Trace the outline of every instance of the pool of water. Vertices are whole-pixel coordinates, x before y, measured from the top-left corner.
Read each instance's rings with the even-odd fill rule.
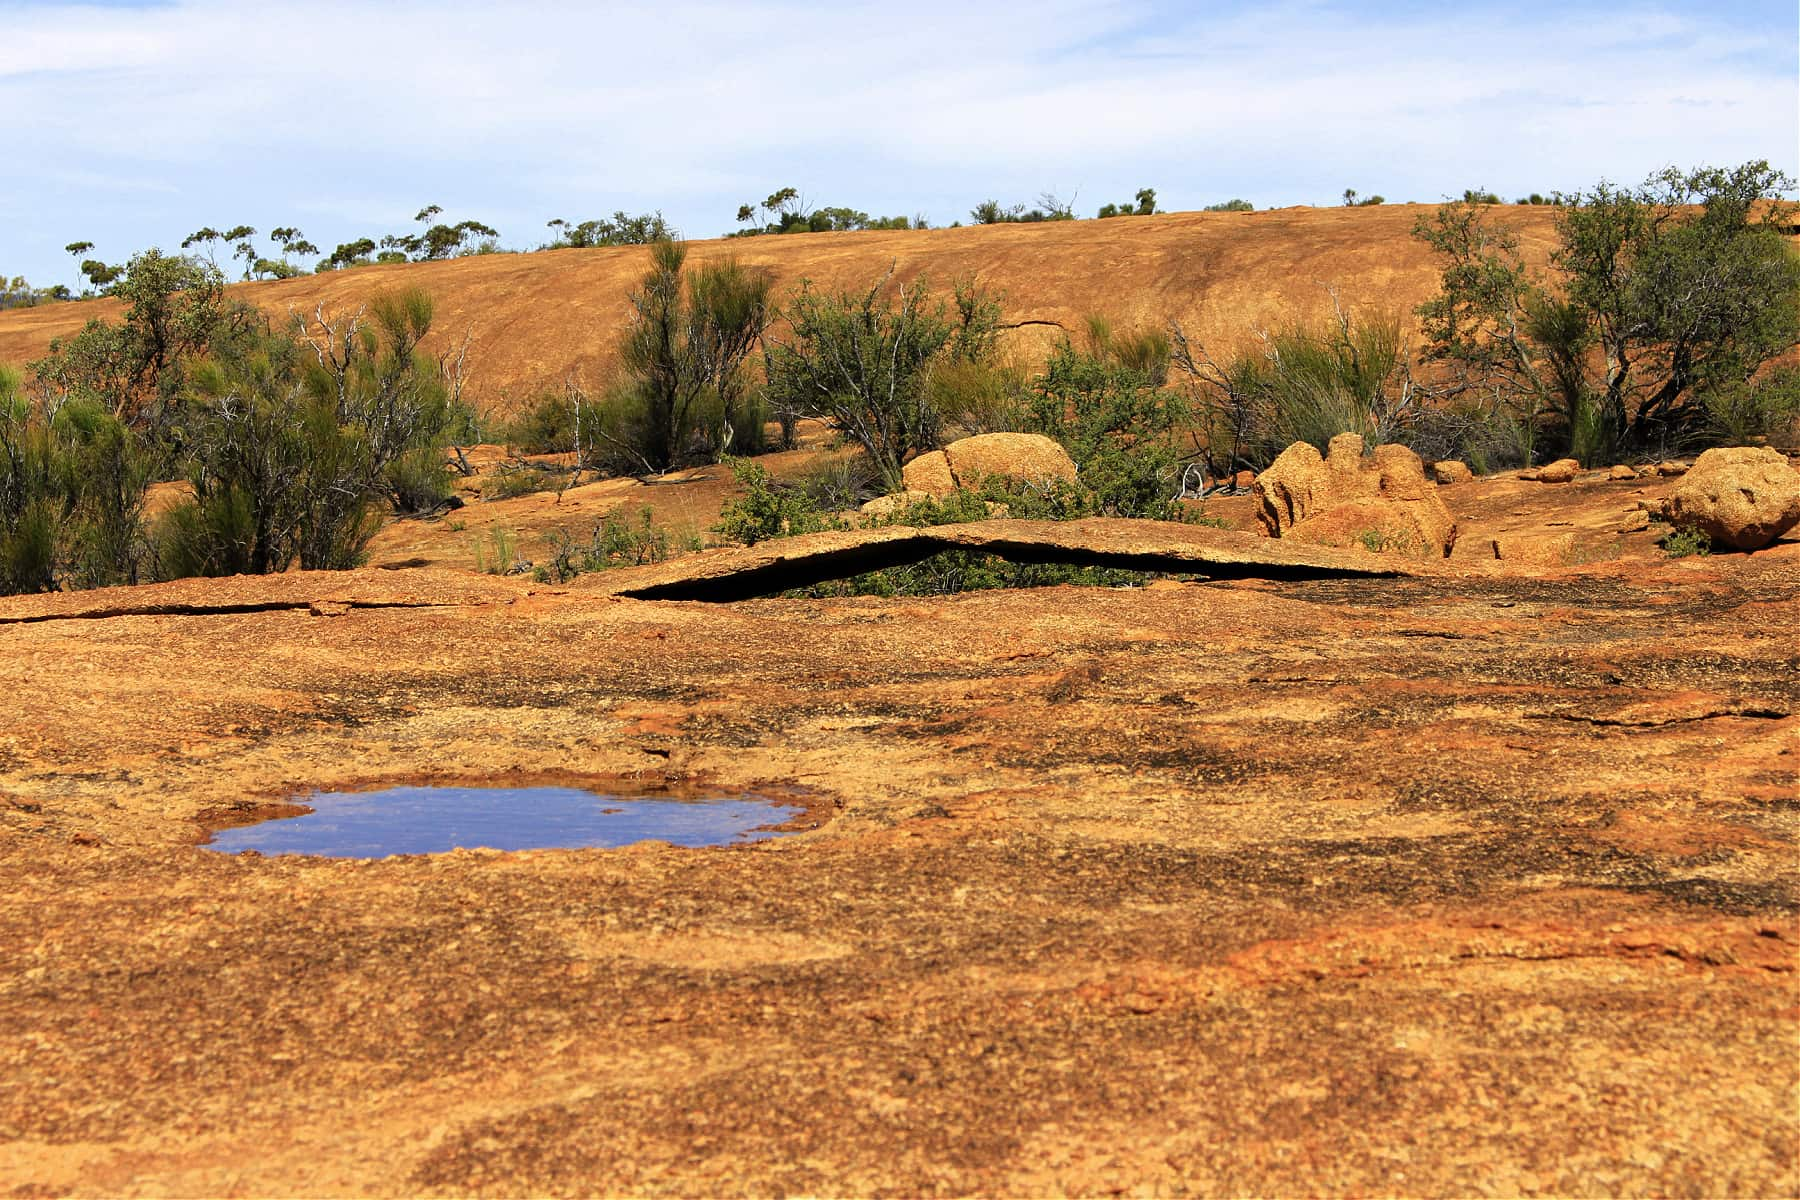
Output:
[[[216,831],[206,848],[227,853],[254,850],[266,855],[290,854],[358,858],[440,853],[458,848],[511,850],[621,846],[652,839],[693,847],[740,843],[776,836],[770,827],[791,820],[796,810],[758,798],[683,799],[610,795],[572,787],[458,787],[418,786],[369,791],[308,794],[292,801],[313,811]]]

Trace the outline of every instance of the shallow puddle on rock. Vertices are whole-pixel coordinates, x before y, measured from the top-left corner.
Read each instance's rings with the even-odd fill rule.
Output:
[[[756,797],[687,799],[612,795],[571,787],[487,787],[411,786],[363,792],[307,794],[292,801],[314,811],[216,831],[205,847],[225,854],[253,850],[266,855],[292,854],[354,858],[440,853],[459,848],[508,850],[615,847],[653,839],[691,847],[734,844],[778,836],[773,827],[793,819],[797,810]]]

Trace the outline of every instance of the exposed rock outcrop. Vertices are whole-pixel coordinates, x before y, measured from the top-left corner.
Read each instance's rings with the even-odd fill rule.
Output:
[[[1581,469],[1579,462],[1572,458],[1564,458],[1555,461],[1539,469],[1536,474],[1537,481],[1556,484],[1572,482]]]
[[[1468,482],[1473,479],[1473,471],[1464,463],[1457,460],[1441,460],[1432,464],[1432,476],[1439,485],[1451,485]]]
[[[956,484],[946,454],[940,450],[918,456],[904,465],[902,475],[906,491],[934,497],[946,495],[955,490]]]
[[[1329,504],[1332,494],[1331,477],[1327,471],[1325,460],[1311,443],[1296,442],[1281,453],[1272,464],[1256,477],[1252,486],[1257,518],[1265,533],[1273,537],[1281,537],[1289,529]]]
[[[995,477],[1024,483],[1073,482],[1077,477],[1077,468],[1061,445],[1044,435],[1020,433],[981,434],[952,442],[942,450],[919,456],[902,468],[906,489],[941,497],[959,488],[977,487],[985,478]]]
[[[1025,433],[992,433],[964,438],[949,444],[944,451],[952,474],[959,487],[976,487],[984,478],[996,477],[1027,483],[1074,482],[1078,474],[1075,464],[1060,444],[1047,436]]]
[[[1700,530],[1719,542],[1742,551],[1764,548],[1800,522],[1800,475],[1781,453],[1770,448],[1734,447],[1708,450],[1701,454],[1669,499],[1667,515],[1675,526]]]
[[[1331,439],[1329,455],[1322,459],[1311,445],[1301,442],[1289,447],[1254,483],[1258,519],[1266,534],[1324,545],[1360,546],[1430,558],[1447,556],[1456,542],[1457,524],[1426,475],[1422,461],[1408,448],[1395,444],[1380,446],[1365,460],[1361,436],[1346,433]]]

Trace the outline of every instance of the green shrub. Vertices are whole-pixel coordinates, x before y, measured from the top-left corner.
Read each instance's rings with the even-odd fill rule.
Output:
[[[713,529],[732,541],[751,546],[760,541],[815,532],[848,528],[847,524],[833,513],[824,511],[816,500],[803,489],[774,479],[759,465],[742,460],[732,460],[730,464],[739,485],[745,489],[745,494],[728,502],[721,511],[721,520]]]
[[[990,520],[1000,513],[1011,519],[1067,521],[1101,514],[1100,497],[1081,484],[1058,480],[1033,483],[990,476],[974,488],[960,488],[943,497],[923,498],[891,513],[864,519],[867,527],[903,526],[922,527]]]
[[[955,308],[931,296],[928,283],[921,278],[886,295],[891,272],[862,293],[820,293],[804,280],[784,309],[793,333],[790,341],[773,341],[766,347],[767,393],[771,409],[786,423],[796,415],[822,418],[861,448],[880,473],[885,489],[900,489],[903,464],[913,453],[937,447],[944,418],[930,386],[935,367],[948,362],[982,362],[992,353],[998,331],[999,304],[971,283],[959,283],[954,292]]]
[[[1707,416],[1707,441],[1728,446],[1768,442],[1783,446],[1794,442],[1800,422],[1800,368],[1782,365],[1758,379],[1731,381],[1708,389],[1702,394]]]
[[[1422,408],[1413,420],[1401,429],[1396,439],[1410,447],[1428,462],[1449,459],[1461,460],[1477,475],[1528,465],[1532,460],[1534,426],[1511,417],[1504,406],[1464,397],[1444,404]]]
[[[1140,375],[1153,387],[1161,387],[1166,381],[1171,358],[1172,344],[1170,333],[1160,328],[1150,327],[1119,331],[1107,317],[1091,313],[1084,321],[1088,353],[1094,357]]]
[[[41,498],[26,504],[12,516],[4,535],[0,535],[0,590],[7,594],[53,590],[56,582],[55,564],[58,524],[56,508],[51,500]]]
[[[1678,558],[1692,556],[1710,556],[1712,549],[1712,538],[1699,528],[1687,527],[1673,529],[1662,537],[1659,543],[1669,558]]]
[[[534,455],[572,452],[576,443],[576,406],[568,394],[546,393],[505,427],[504,441],[509,448],[521,454]]]
[[[930,399],[946,437],[1022,431],[1028,422],[1026,399],[1030,384],[1028,374],[1014,364],[952,359],[938,363],[931,372],[929,386]]]
[[[807,471],[798,482],[799,489],[823,512],[835,512],[858,508],[865,502],[879,493],[878,474],[860,452],[825,458]]]
[[[634,317],[620,341],[620,360],[634,398],[633,419],[622,428],[620,440],[648,471],[658,473],[697,457],[720,458],[736,445],[760,448],[763,414],[743,375],[743,365],[770,320],[771,277],[766,269],[748,267],[733,259],[708,263],[689,276],[685,274],[686,246],[672,242],[659,242],[651,248],[652,266],[630,299]]]
[[[65,399],[52,417],[20,395],[18,375],[0,367],[0,594],[136,582],[148,551],[143,535],[142,502],[149,471],[134,434],[107,410],[87,399]]]
[[[1028,399],[1028,430],[1051,437],[1064,447],[1077,467],[1080,483],[1093,497],[1094,512],[1110,516],[1179,519],[1180,511],[1175,502],[1180,455],[1173,439],[1187,409],[1179,396],[1158,388],[1143,370],[1108,357],[1081,353],[1065,342],[1051,357]]]
[[[592,396],[571,381],[561,393],[546,393],[505,428],[505,442],[515,452],[528,455],[573,454],[578,467],[613,475],[652,473],[656,470],[641,448],[653,437],[649,430],[650,416],[642,388],[630,380],[621,380],[602,395]],[[715,398],[704,397],[700,401],[698,425],[709,426]]]
[[[451,501],[454,494],[452,474],[442,449],[428,445],[408,450],[391,462],[384,473],[387,492],[395,512],[400,515],[426,515],[436,513]]]
[[[167,579],[252,573],[257,570],[253,554],[257,538],[256,515],[250,497],[238,487],[226,486],[213,491],[204,505],[190,496],[165,510],[155,522],[152,532],[158,576]]]
[[[1419,416],[1400,321],[1393,316],[1354,316],[1339,310],[1331,324],[1319,329],[1296,325],[1267,338],[1260,349],[1240,352],[1222,364],[1214,362],[1203,349],[1176,330],[1176,361],[1191,380],[1200,409],[1199,431],[1215,477],[1243,468],[1262,470],[1286,447],[1304,440],[1324,452],[1333,436],[1346,432],[1359,433],[1371,445],[1402,439]]]
[[[1295,441],[1306,441],[1323,451],[1336,433],[1359,432],[1371,446],[1394,439],[1403,402],[1406,358],[1399,322],[1393,318],[1353,321],[1345,315],[1325,334],[1294,327],[1274,337],[1265,363],[1269,408],[1263,451],[1270,459]]]
[[[333,322],[320,317],[287,336],[259,330],[216,341],[209,356],[192,367],[177,429],[193,492],[158,525],[160,575],[281,572],[297,560],[303,569],[340,569],[360,565],[380,523],[379,502],[425,502],[447,491],[447,479],[431,477],[428,454],[441,463],[445,429],[456,412],[440,364],[417,348],[433,322],[430,297],[416,290],[376,296],[363,314]]]
[[[1571,406],[1568,426],[1563,439],[1569,447],[1568,455],[1583,463],[1607,462],[1614,458],[1618,440],[1618,431],[1609,428],[1602,408],[1586,395],[1577,398]]]
[[[847,579],[821,583],[790,594],[815,598],[870,595],[887,597],[952,595],[967,591],[1058,586],[1117,587],[1138,587],[1154,576],[1129,570],[1056,563],[1015,563],[991,554],[955,549],[941,552],[916,563],[866,573]]]

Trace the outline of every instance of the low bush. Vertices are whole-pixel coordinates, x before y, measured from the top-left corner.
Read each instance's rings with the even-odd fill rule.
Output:
[[[933,295],[922,277],[887,294],[892,272],[862,292],[818,292],[805,280],[783,308],[793,334],[788,341],[772,340],[766,345],[767,399],[785,428],[800,415],[821,418],[862,449],[890,491],[902,486],[902,464],[916,452],[935,448],[940,442],[944,418],[931,384],[937,370],[949,364],[987,362],[995,346],[999,328],[999,302],[971,282],[959,282],[953,290],[953,304]]]
[[[521,454],[534,455],[572,452],[577,447],[577,406],[569,394],[546,393],[504,427],[504,442],[510,449]]]
[[[964,550],[947,550],[914,564],[869,572],[844,580],[828,581],[789,594],[808,597],[881,596],[939,596],[979,590],[1032,588],[1067,585],[1091,587],[1137,587],[1155,577],[1150,574],[1120,569],[1052,563],[1014,563],[990,554]]]
[[[942,497],[921,499],[891,513],[864,520],[868,527],[903,526],[926,527],[986,520],[1002,515],[1014,519],[1062,521],[1075,520],[1100,514],[1100,499],[1095,492],[1077,483],[1056,480],[1039,484],[990,476],[975,488],[962,488]]]
[[[1794,445],[1800,436],[1800,367],[1784,366],[1769,371],[1765,376],[1747,381],[1729,381],[1706,391],[1702,398],[1707,416],[1707,443],[1727,445],[1759,444]]]
[[[852,453],[825,458],[805,473],[797,482],[799,489],[820,509],[826,512],[853,510],[880,493],[879,473],[861,453]]]
[[[1029,373],[1012,363],[952,359],[938,364],[930,374],[929,399],[937,414],[944,440],[989,433],[1022,431],[1029,423],[1026,400],[1030,386]]]
[[[1064,447],[1077,467],[1080,484],[1092,495],[1095,514],[1168,520],[1181,519],[1178,503],[1181,453],[1174,438],[1188,411],[1181,397],[1158,387],[1140,362],[1124,362],[1112,354],[1082,353],[1065,342],[1051,357],[1028,399],[1027,430],[1051,437]]]
[[[500,501],[548,491],[559,490],[568,486],[574,474],[573,470],[545,467],[530,463],[516,463],[498,467],[481,483],[481,493],[483,501]]]
[[[51,415],[21,395],[17,375],[0,366],[0,594],[137,582],[150,554],[142,532],[142,503],[149,468],[133,433],[111,413],[89,400],[67,400]]]
[[[1396,437],[1428,462],[1452,459],[1464,462],[1477,475],[1524,466],[1532,460],[1534,426],[1511,417],[1504,407],[1461,398],[1439,406],[1422,407],[1414,419]]]
[[[436,514],[453,503],[454,495],[452,473],[442,448],[426,445],[407,451],[390,463],[383,475],[387,492],[395,513],[404,516],[420,516]]]
[[[192,494],[163,515],[155,531],[160,576],[281,572],[297,560],[302,569],[341,569],[360,565],[381,520],[377,504],[434,505],[448,492],[448,477],[433,475],[455,407],[439,364],[418,349],[432,322],[432,302],[415,290],[377,296],[363,313],[334,322],[320,318],[288,335],[253,329],[212,346],[210,355],[193,366],[175,432],[186,461]]]
[[[747,545],[778,538],[850,527],[842,518],[821,508],[817,500],[802,487],[776,480],[760,465],[739,459],[730,462],[737,483],[745,489],[744,494],[724,505],[715,531],[732,541]]]
[[[1712,538],[1699,528],[1673,528],[1661,538],[1659,544],[1669,558],[1679,558],[1693,556],[1702,557],[1710,555],[1712,550]]]
[[[1091,313],[1084,321],[1088,353],[1095,358],[1142,376],[1150,386],[1159,388],[1166,382],[1173,348],[1171,336],[1166,330],[1152,326],[1123,330],[1117,329],[1108,317]]]
[[[1218,362],[1176,328],[1175,362],[1186,375],[1199,412],[1199,434],[1212,474],[1218,478],[1241,469],[1262,470],[1286,447],[1303,440],[1324,452],[1333,436],[1346,432],[1360,433],[1369,445],[1404,439],[1420,412],[1400,321],[1393,316],[1356,316],[1338,309],[1331,324],[1320,329],[1297,325],[1267,337],[1261,347]]]
[[[564,583],[582,573],[659,562],[678,555],[699,550],[703,546],[700,537],[690,529],[678,531],[654,524],[652,509],[646,506],[639,511],[635,521],[617,512],[607,514],[594,526],[586,543],[579,543],[565,530],[553,530],[549,537],[549,560],[534,572],[540,582]]]

